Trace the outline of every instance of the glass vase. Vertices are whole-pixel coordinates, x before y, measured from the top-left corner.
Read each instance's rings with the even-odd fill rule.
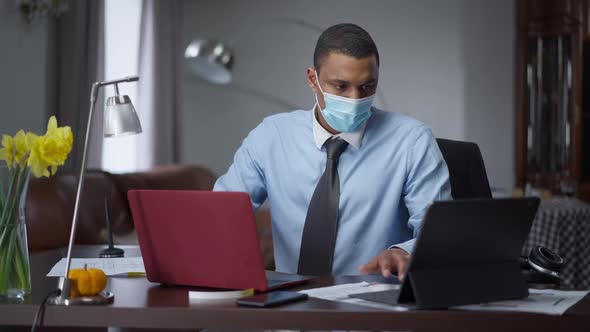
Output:
[[[30,173],[27,167],[20,168],[17,166],[12,168],[0,167],[0,289],[0,298],[23,298],[31,292],[30,269],[25,218],[25,206],[29,183]]]

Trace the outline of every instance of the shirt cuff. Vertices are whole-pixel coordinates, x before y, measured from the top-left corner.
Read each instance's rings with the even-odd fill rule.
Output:
[[[411,255],[411,254],[413,250],[416,239],[412,239],[405,242],[393,245],[389,247],[388,248],[388,249],[397,248],[401,249],[405,251],[409,254]]]

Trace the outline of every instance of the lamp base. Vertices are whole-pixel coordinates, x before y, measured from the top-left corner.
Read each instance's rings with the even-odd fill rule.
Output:
[[[111,258],[124,257],[124,250],[114,247],[108,247],[103,250],[99,253],[99,257],[102,258]]]
[[[54,305],[62,305],[66,306],[77,305],[101,305],[110,304],[114,302],[114,293],[107,291],[103,291],[98,294],[94,296],[83,296],[72,298],[68,298],[62,299],[58,296],[49,299],[47,303]]]

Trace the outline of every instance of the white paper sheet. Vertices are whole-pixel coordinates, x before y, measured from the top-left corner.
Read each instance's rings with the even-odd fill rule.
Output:
[[[526,312],[541,313],[553,315],[561,315],[569,308],[575,304],[588,294],[588,291],[564,291],[548,289],[541,290],[539,289],[529,289],[529,297],[524,299],[514,300],[502,301],[473,305],[460,306],[454,308],[463,310],[492,311],[513,311]]]
[[[304,290],[299,292],[308,294],[308,296],[327,300],[349,303],[354,304],[387,310],[402,311],[407,311],[409,308],[402,306],[393,306],[381,303],[374,302],[362,299],[347,297],[351,294],[382,291],[393,289],[398,289],[400,285],[392,284],[373,283],[361,282],[357,283],[345,284],[327,287]]]
[[[103,270],[107,276],[123,275],[130,272],[135,273],[145,273],[142,257],[125,257],[121,258],[72,258],[71,265],[71,269],[78,268],[83,268],[86,263],[88,268],[98,268]],[[59,277],[63,276],[65,271],[66,259],[62,258],[51,270],[47,275],[49,277]]]
[[[477,311],[512,311],[541,313],[553,315],[561,315],[569,308],[586,296],[589,291],[573,291],[545,290],[529,289],[530,296],[526,298],[517,300],[500,301],[482,304],[470,305],[453,307],[450,309]],[[312,297],[328,300],[343,302],[388,310],[403,311],[409,310],[408,306],[393,306],[361,299],[349,298],[349,294],[373,292],[399,288],[399,285],[360,282],[306,290],[300,291]]]

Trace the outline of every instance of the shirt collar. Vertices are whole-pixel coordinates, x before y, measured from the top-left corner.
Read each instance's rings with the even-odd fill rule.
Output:
[[[312,110],[313,132],[315,143],[318,149],[322,150],[321,149],[324,143],[333,136],[341,138],[357,149],[360,149],[362,139],[365,131],[366,125],[366,121],[356,130],[352,132],[342,132],[338,134],[334,135],[329,132],[324,128],[320,124],[316,117],[316,113],[317,103]]]

